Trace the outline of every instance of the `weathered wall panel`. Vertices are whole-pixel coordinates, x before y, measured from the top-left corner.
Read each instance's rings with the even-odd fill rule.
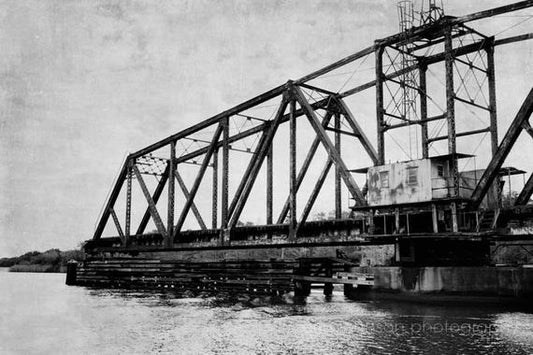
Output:
[[[431,168],[430,161],[425,159],[384,165],[369,168],[367,175],[368,185],[368,201],[369,205],[374,206],[396,204],[428,201],[432,198],[431,175]],[[410,171],[413,172],[416,178],[409,178]],[[385,173],[388,173],[388,184],[384,178]]]

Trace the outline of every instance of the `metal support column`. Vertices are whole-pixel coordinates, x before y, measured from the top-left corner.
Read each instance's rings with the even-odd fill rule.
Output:
[[[488,94],[489,98],[490,120],[491,152],[492,157],[495,155],[498,148],[497,112],[496,99],[495,71],[494,54],[494,37],[491,37],[486,47],[487,63],[487,70]],[[497,205],[493,207],[501,207],[501,196],[499,192],[499,182],[496,180],[489,189],[489,194],[495,198],[494,204]],[[488,201],[492,201],[492,198],[488,197]]]
[[[218,224],[217,218],[218,216],[218,148],[213,152],[212,163],[213,174],[212,179],[212,229],[216,229]]]
[[[457,210],[457,206],[455,202],[452,202],[451,205],[452,224],[452,232],[457,233],[458,231],[458,227]]]
[[[267,160],[266,193],[266,224],[270,226],[273,222],[273,145],[271,144],[269,150],[267,154]]]
[[[487,60],[487,71],[488,91],[489,97],[490,119],[491,148],[492,156],[495,154],[498,147],[497,115],[496,98],[495,72],[494,55],[494,39],[492,36],[489,43],[486,48]]]
[[[374,219],[374,211],[375,210],[371,209],[369,215],[367,216],[368,220],[368,234],[374,234],[375,230]]]
[[[383,88],[383,57],[384,47],[379,44],[375,52],[375,69],[376,79],[375,83],[376,91],[376,106],[377,128],[377,141],[378,165],[383,165],[385,162],[385,149],[384,132],[385,134],[384,125],[385,125],[384,118],[384,110],[383,103],[384,105]]]
[[[228,188],[229,182],[229,117],[226,117],[221,120],[221,123],[223,128],[222,161],[222,185],[221,208],[221,233],[220,240],[221,244],[224,244],[225,234],[226,234],[225,229],[227,229],[228,224],[229,192]]]
[[[320,143],[320,139],[317,135],[312,143],[306,156],[298,173],[297,180],[296,190],[298,190],[302,183],[304,179]],[[281,224],[285,223],[287,214],[290,208],[290,193],[282,208],[282,210],[277,220],[277,224]],[[325,116],[322,122],[322,126],[325,127],[328,125],[332,116],[331,112],[328,111]]]
[[[168,196],[167,233],[168,231],[167,237],[165,240],[165,245],[168,247],[172,247],[173,243],[174,219],[174,213],[175,191],[175,179],[173,178],[176,167],[175,161],[176,155],[176,142],[173,140],[170,144],[170,156],[168,173],[170,178],[168,180]]]
[[[339,220],[342,216],[342,211],[341,190],[341,181],[340,166],[335,164],[335,218]],[[341,130],[340,114],[335,112],[334,128],[335,126],[335,148],[341,156],[341,139],[340,128]]]
[[[395,229],[394,233],[400,234],[400,213],[398,208],[396,208],[394,212],[395,222]]]
[[[132,182],[132,172],[131,165],[128,161],[127,180],[126,205],[125,222],[125,235],[124,246],[128,246],[130,242],[131,226],[131,216]]]
[[[447,116],[448,140],[448,152],[451,156],[450,165],[451,170],[450,174],[452,179],[452,196],[457,197],[459,194],[459,177],[456,153],[456,136],[455,113],[455,103],[454,80],[454,60],[452,36],[452,28],[448,26],[445,30],[445,40],[444,44],[445,50],[445,68],[446,90]]]
[[[420,63],[419,72],[419,84],[420,110],[421,130],[422,156],[424,158],[428,158],[429,156],[428,134],[427,113],[427,85],[426,81],[427,65],[424,63]]]
[[[290,210],[289,233],[289,238],[295,238],[296,236],[297,217],[296,216],[296,192],[297,188],[296,171],[296,129],[297,129],[295,112],[296,110],[296,103],[294,99],[291,99],[290,104]]]
[[[438,216],[436,206],[437,205],[433,204],[431,205],[432,209],[432,219],[433,229],[433,233],[438,233]]]

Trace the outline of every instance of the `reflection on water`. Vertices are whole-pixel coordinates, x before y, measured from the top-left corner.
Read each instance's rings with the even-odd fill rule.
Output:
[[[152,353],[215,354],[236,353],[269,354],[273,353],[306,354],[345,353],[349,354],[444,353],[490,353],[533,354],[533,314],[506,309],[489,307],[423,305],[388,301],[375,301],[361,302],[348,300],[338,291],[328,300],[317,290],[304,300],[260,298],[251,298],[245,295],[224,296],[188,295],[112,290],[101,290],[64,286],[64,274],[19,274],[0,272],[0,353],[16,354],[41,353],[84,354],[139,354]]]

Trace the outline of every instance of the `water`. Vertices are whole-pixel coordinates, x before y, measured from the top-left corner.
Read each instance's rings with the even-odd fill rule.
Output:
[[[9,273],[0,271],[0,354],[135,354],[158,353],[189,354],[393,354],[401,353],[462,354],[533,354],[533,314],[521,311],[483,306],[434,306],[387,301],[360,302],[347,300],[340,292],[335,292],[328,302],[318,289],[303,303],[278,303],[263,299],[199,297],[184,298],[170,294],[109,290],[100,290],[64,286],[65,274],[41,274]]]

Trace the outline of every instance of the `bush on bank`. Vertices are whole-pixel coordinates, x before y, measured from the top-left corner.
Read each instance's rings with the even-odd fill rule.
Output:
[[[75,260],[79,261],[83,260],[83,252],[80,250],[75,250],[61,251],[58,249],[51,249],[44,252],[32,251],[16,257],[8,258],[0,258],[0,267],[9,267],[11,272],[65,272],[67,262],[70,260]]]

